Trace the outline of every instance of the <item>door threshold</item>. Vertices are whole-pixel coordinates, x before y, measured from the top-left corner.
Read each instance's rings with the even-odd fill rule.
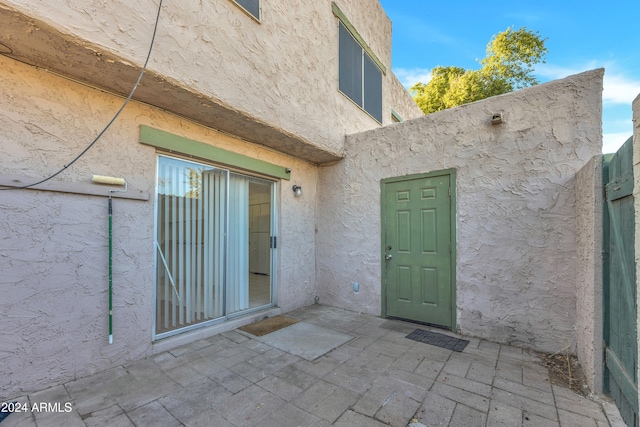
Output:
[[[161,339],[152,343],[152,354],[160,353],[201,339],[205,339],[226,332],[231,331],[246,325],[263,319],[266,317],[271,317],[282,314],[282,309],[279,307],[269,307],[269,308],[251,313],[245,316],[238,317],[209,326],[187,331]]]
[[[426,322],[422,322],[414,320],[408,319],[392,316],[387,316],[386,319],[403,321],[404,322],[422,325],[428,326],[439,329],[453,332],[453,330],[449,327],[448,327],[441,325],[434,324]]]

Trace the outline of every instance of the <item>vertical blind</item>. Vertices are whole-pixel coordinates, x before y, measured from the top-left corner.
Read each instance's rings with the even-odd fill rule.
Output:
[[[162,332],[219,317],[224,314],[224,294],[223,290],[225,253],[224,248],[225,238],[224,234],[226,210],[227,175],[226,171],[189,163],[181,160],[160,157],[158,175],[157,216],[156,309],[156,332]]]
[[[232,313],[249,308],[249,190],[249,181],[245,176],[230,173],[229,216],[228,258],[227,263],[229,302],[228,312]]]
[[[251,308],[250,299],[250,182],[266,184],[260,180],[225,170],[178,159],[160,156],[158,162],[156,264],[156,334],[160,334],[217,318]],[[253,305],[268,304],[272,300],[268,297]],[[268,244],[264,249],[268,258]],[[267,293],[271,286],[267,283]]]

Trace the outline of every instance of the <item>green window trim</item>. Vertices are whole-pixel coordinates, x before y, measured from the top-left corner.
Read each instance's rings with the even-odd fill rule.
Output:
[[[401,116],[395,111],[392,108],[391,113],[392,119],[399,123],[399,122],[403,122],[403,120]]]
[[[192,157],[211,161],[217,163],[249,171],[256,172],[268,176],[286,180],[290,180],[290,168],[288,168],[212,146],[208,144],[176,135],[157,129],[148,126],[140,125],[140,143],[151,146],[172,153],[178,153]]]
[[[383,64],[373,52],[351,23],[343,12],[338,7],[335,2],[332,2],[332,7],[333,13],[342,23],[352,35],[382,72],[385,76],[387,73],[386,68]]]

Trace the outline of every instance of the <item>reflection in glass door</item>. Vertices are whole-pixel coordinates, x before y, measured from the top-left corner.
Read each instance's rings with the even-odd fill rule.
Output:
[[[158,164],[156,243],[155,336],[162,335],[254,308],[272,304],[272,277],[271,273],[273,232],[273,182],[187,161],[160,156]]]
[[[226,314],[231,314],[271,303],[271,212],[272,182],[230,172],[229,179],[229,220],[227,264],[227,309]]]
[[[156,334],[223,316],[224,296],[223,292],[225,255],[224,248],[225,203],[228,175],[226,171],[169,158],[161,157],[159,161],[157,196],[156,282]]]
[[[252,308],[272,303],[271,282],[271,267],[272,263],[271,254],[272,241],[271,236],[275,234],[271,229],[272,218],[271,214],[272,182],[252,178],[249,182],[249,252],[248,256],[249,264],[249,307]]]

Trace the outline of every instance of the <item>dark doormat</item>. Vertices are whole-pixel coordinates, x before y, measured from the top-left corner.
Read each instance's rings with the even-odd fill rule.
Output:
[[[19,402],[14,402],[8,403],[7,401],[7,403],[3,405],[0,409],[0,422],[1,422],[6,418],[14,411],[10,410],[9,409],[13,408]]]
[[[417,329],[405,337],[407,338],[416,341],[436,346],[458,352],[462,352],[469,342],[468,340],[465,340],[438,333]]]
[[[298,322],[298,320],[291,318],[283,316],[275,316],[238,328],[241,330],[255,336],[262,336],[296,323]]]

